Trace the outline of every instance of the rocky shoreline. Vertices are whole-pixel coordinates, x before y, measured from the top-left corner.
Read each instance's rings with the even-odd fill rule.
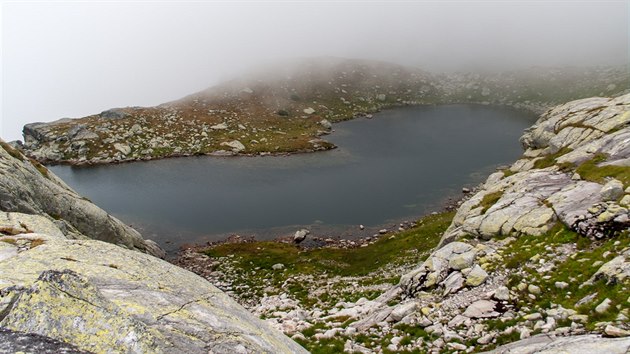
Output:
[[[360,117],[371,117],[372,113],[397,106],[465,103],[470,104],[489,104],[525,109],[539,113],[556,104],[569,100],[600,94],[620,94],[627,90],[627,78],[630,74],[623,68],[603,68],[526,71],[486,75],[467,73],[447,75],[432,75],[414,68],[369,61],[333,59],[307,61],[265,76],[232,81],[183,98],[154,107],[136,107],[116,108],[80,119],[63,119],[49,123],[32,123],[24,127],[24,143],[14,141],[13,146],[41,163],[56,164],[89,165],[151,160],[172,157],[208,155],[213,156],[259,156],[304,153],[333,149],[334,145],[321,138],[331,132],[333,123]],[[555,95],[541,94],[550,91]]]

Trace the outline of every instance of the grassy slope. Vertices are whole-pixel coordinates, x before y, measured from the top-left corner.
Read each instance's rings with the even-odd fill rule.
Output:
[[[233,266],[240,270],[236,284],[246,284],[250,287],[242,291],[238,297],[261,297],[264,281],[272,278],[272,285],[279,285],[296,275],[311,275],[318,278],[343,277],[355,277],[370,276],[362,280],[362,285],[380,282],[397,283],[400,274],[389,276],[384,273],[377,275],[382,268],[411,264],[416,264],[426,257],[437,244],[441,236],[452,220],[454,213],[443,213],[443,214],[428,216],[420,220],[417,227],[403,232],[384,236],[368,246],[350,249],[326,248],[303,250],[291,244],[272,242],[259,242],[228,244],[221,244],[204,252],[211,257],[233,257]],[[314,304],[320,302],[327,302],[327,298],[313,298],[302,283],[288,287],[289,295],[307,304]],[[271,266],[281,262],[285,267],[285,271],[274,271]],[[350,295],[357,300],[362,294],[355,293]],[[371,297],[378,294],[365,294]]]

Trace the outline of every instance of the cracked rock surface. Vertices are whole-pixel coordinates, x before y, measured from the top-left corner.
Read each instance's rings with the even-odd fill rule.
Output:
[[[574,170],[579,165],[598,157],[595,167],[616,166],[628,166],[630,162],[630,94],[616,98],[591,98],[570,102],[547,111],[522,137],[521,141],[526,150],[522,159],[517,161],[507,170],[492,174],[487,180],[483,188],[460,207],[451,226],[441,240],[442,245],[466,235],[487,239],[497,236],[517,234],[540,235],[548,231],[559,221],[578,232],[590,237],[599,238],[607,236],[603,230],[623,230],[630,227],[629,210],[616,200],[623,197],[623,183],[613,179],[602,181],[583,180]]]
[[[0,238],[0,288],[0,326],[10,330],[41,335],[72,344],[81,350],[102,353],[182,353],[299,353],[304,351],[299,345],[252,315],[221,291],[199,276],[152,256],[95,240],[68,240],[58,236],[35,233],[24,233]]]

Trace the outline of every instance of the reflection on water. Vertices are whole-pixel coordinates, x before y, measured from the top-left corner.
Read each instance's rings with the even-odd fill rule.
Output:
[[[522,154],[518,141],[523,129],[533,124],[533,116],[524,112],[495,107],[474,105],[448,105],[397,108],[379,113],[372,119],[359,119],[334,125],[335,133],[327,137],[340,148],[326,152],[279,157],[238,157],[234,158],[194,157],[91,167],[53,166],[52,170],[71,186],[106,210],[171,250],[181,244],[219,239],[229,233],[254,234],[261,238],[272,238],[306,225],[323,233],[330,228],[362,224],[373,227],[395,219],[416,217],[435,209],[445,196],[458,193],[462,186],[480,183],[498,165],[510,162]]]

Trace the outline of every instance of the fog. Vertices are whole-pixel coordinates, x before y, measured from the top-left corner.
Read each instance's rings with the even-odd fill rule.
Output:
[[[434,72],[484,68],[498,70],[535,66],[594,65],[615,65],[628,63],[628,1],[548,2],[538,1],[516,2],[437,2],[430,2],[167,2],[68,2],[62,3],[14,2],[2,3],[2,114],[0,136],[6,140],[20,139],[22,126],[29,122],[54,120],[64,117],[79,117],[99,112],[112,107],[154,105],[179,98],[235,76],[260,64],[297,57],[328,56],[382,60],[419,67]]]

